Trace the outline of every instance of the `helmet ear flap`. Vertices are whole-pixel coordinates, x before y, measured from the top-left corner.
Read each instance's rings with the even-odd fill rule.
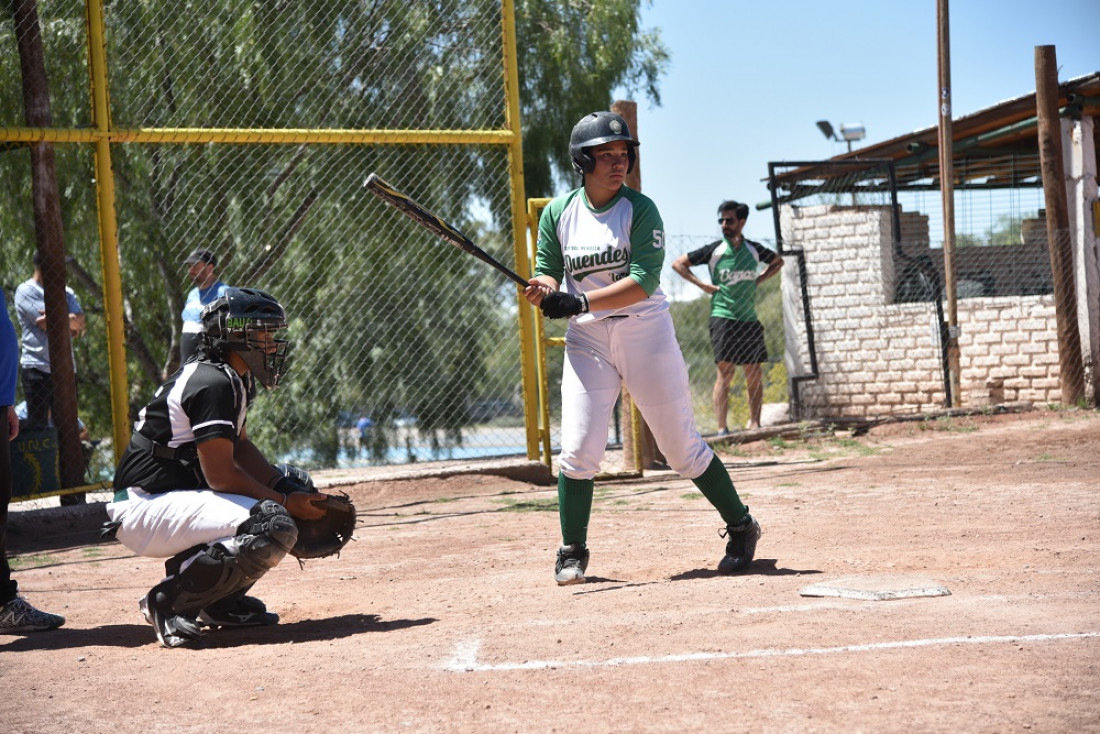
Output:
[[[591,173],[595,167],[595,160],[587,151],[587,149],[581,149],[578,155],[572,159],[572,166],[577,173],[583,175],[587,173]],[[637,154],[634,146],[628,146],[628,173],[633,172],[637,159]]]
[[[587,173],[591,173],[595,167],[595,159],[588,153],[587,149],[581,149],[576,156],[572,157],[572,166],[577,173],[583,175]]]

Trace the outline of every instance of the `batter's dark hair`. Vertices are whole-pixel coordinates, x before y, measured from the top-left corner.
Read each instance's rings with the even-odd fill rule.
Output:
[[[717,210],[719,214],[729,211],[734,211],[738,219],[743,220],[747,220],[749,213],[749,208],[746,204],[733,200],[726,200],[721,203]]]

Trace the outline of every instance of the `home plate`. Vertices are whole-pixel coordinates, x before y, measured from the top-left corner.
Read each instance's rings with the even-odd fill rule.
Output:
[[[808,586],[800,590],[800,595],[806,597],[835,597],[874,601],[950,595],[950,591],[945,587],[927,578],[893,574],[873,574],[841,578]]]

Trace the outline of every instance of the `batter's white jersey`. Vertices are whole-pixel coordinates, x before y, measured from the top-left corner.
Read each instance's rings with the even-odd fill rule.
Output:
[[[553,200],[544,210],[540,220],[535,275],[547,275],[561,283],[561,290],[575,294],[597,289],[630,277],[650,296],[626,308],[590,312],[572,318],[567,329],[565,362],[562,383],[562,449],[558,462],[564,474],[571,479],[590,479],[598,473],[606,446],[609,421],[623,383],[627,387],[671,468],[691,480],[703,474],[715,456],[696,428],[686,368],[659,280],[664,253],[663,222],[652,200],[625,185],[610,203],[596,211],[589,206],[582,188]]]

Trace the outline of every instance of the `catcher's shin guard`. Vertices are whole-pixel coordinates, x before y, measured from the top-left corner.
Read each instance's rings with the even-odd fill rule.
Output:
[[[157,585],[150,594],[160,605],[169,607],[172,612],[193,618],[205,607],[250,586],[281,561],[297,539],[297,527],[285,508],[270,500],[264,500],[252,508],[251,515],[238,529],[235,553],[220,544],[208,545],[194,556],[185,568]]]

